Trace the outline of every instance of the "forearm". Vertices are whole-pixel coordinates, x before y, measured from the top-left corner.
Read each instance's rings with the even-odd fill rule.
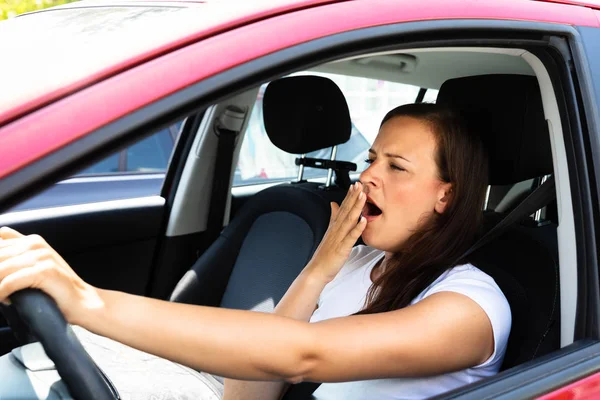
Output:
[[[274,312],[275,314],[302,321],[308,321],[315,310],[320,295],[327,282],[327,281],[314,272],[314,266],[309,264],[294,281],[276,307]]]
[[[278,315],[302,321],[308,321],[315,309],[319,297],[326,283],[314,273],[310,264],[293,282],[282,299],[275,308],[274,313]],[[246,399],[279,399],[286,386],[285,382],[269,382],[245,381],[230,379],[225,379],[225,391],[223,400]]]
[[[108,337],[140,350],[213,374],[244,380],[293,380],[301,371],[312,346],[313,339],[309,324],[270,314],[197,306],[166,302],[117,292],[99,290],[101,300],[95,309],[91,309],[82,317],[72,322],[103,336]]]

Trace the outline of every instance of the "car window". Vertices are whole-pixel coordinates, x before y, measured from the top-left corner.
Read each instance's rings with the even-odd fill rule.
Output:
[[[112,155],[81,172],[79,175],[91,175],[111,173],[119,173],[119,153],[117,153]]]
[[[400,105],[415,102],[421,87],[374,79],[310,71],[294,74],[299,75],[305,74],[322,76],[330,78],[340,87],[348,103],[352,122],[352,132],[349,140],[338,147],[336,159],[356,163],[360,172],[367,166],[364,162],[366,154],[378,131],[380,121],[389,110]],[[263,124],[262,99],[267,83],[260,88],[248,123],[234,176],[233,186],[238,186],[275,181],[284,181],[294,179],[298,176],[298,168],[295,164],[296,155],[287,153],[274,146],[268,138]],[[307,179],[327,176],[327,170],[305,168],[303,177]],[[305,156],[316,158],[330,158],[331,149],[322,149]],[[427,90],[424,101],[434,102],[437,95],[437,90]]]
[[[160,194],[166,170],[183,122],[180,121],[145,138],[111,155],[80,172],[71,178],[61,181],[35,196],[17,205],[10,211],[20,211],[91,203],[105,201],[137,198],[156,195]]]
[[[119,152],[112,155],[92,166],[87,168],[76,175],[78,177],[83,177],[93,175],[107,175],[141,173],[161,173],[166,171],[173,148],[183,121],[179,122],[159,131]]]
[[[129,147],[126,151],[125,158],[126,156],[125,172],[163,172],[166,170],[174,141],[167,129],[159,132]]]

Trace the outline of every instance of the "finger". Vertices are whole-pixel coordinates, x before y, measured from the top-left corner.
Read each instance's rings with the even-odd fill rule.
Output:
[[[0,228],[0,239],[6,240],[7,239],[14,239],[21,238],[25,237],[25,236],[13,229],[5,226]]]
[[[37,264],[41,261],[48,259],[50,253],[48,249],[37,249],[35,250],[26,251],[13,257],[8,258],[0,263],[0,283],[9,276],[18,271],[24,269],[31,267]]]
[[[352,229],[353,229],[359,220],[366,201],[366,195],[361,192],[358,196],[356,201],[350,209],[348,210],[344,220],[342,224],[343,228],[346,234]]]
[[[351,229],[348,235],[344,238],[343,243],[344,246],[348,246],[350,247],[354,246],[354,245],[361,235],[366,227],[367,223],[366,218],[361,216],[359,221],[354,228]]]
[[[358,181],[352,185],[349,191],[340,208],[338,215],[338,219],[346,219],[350,210],[352,209],[362,191],[362,186]]]
[[[330,218],[330,222],[332,222],[335,218],[338,213],[340,207],[337,203],[333,202],[330,203],[331,211]]]
[[[10,258],[15,257],[31,249],[31,243],[18,239],[12,239],[10,240],[0,242],[1,246],[0,247],[0,263]],[[10,244],[6,244],[7,241]]]
[[[18,246],[19,248],[24,247],[27,249],[33,249],[45,247],[47,245],[44,239],[38,235],[32,235],[28,236],[22,236],[18,238],[6,239],[0,240],[0,254],[6,248]]]
[[[21,242],[24,240],[20,238],[18,239],[0,239],[0,249],[9,247],[14,246],[20,242]]]
[[[366,199],[367,197],[365,193],[361,192],[359,195],[357,200],[352,208],[349,212],[349,220],[355,223],[356,223],[361,215],[364,207],[366,203]]]
[[[48,260],[46,261],[42,261],[31,267],[18,270],[7,277],[0,282],[0,301],[6,301],[10,295],[20,290],[28,288],[39,288],[42,281],[52,269],[52,263]]]

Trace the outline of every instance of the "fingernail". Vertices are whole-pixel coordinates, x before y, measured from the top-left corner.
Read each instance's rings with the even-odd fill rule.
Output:
[[[359,197],[360,200],[361,198],[361,201],[364,197],[364,193],[362,192],[360,192]]]

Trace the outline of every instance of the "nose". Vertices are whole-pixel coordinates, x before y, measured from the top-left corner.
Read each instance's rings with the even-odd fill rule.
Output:
[[[373,187],[379,187],[381,183],[381,178],[380,180],[378,169],[378,165],[377,161],[373,161],[359,176],[359,180],[364,186]]]

